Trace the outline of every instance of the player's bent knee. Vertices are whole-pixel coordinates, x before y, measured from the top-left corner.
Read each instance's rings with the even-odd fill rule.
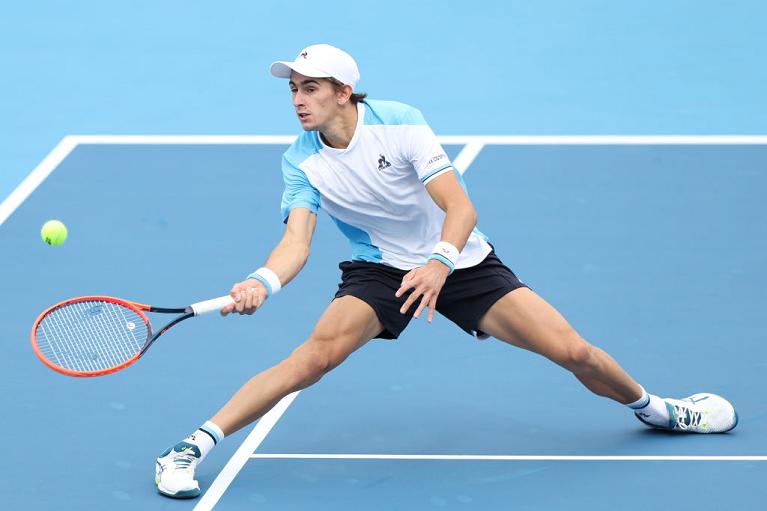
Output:
[[[569,360],[571,365],[577,368],[584,368],[588,366],[591,359],[591,346],[584,341],[579,341],[572,346],[569,351]]]
[[[586,341],[576,334],[574,334],[567,343],[564,358],[560,364],[574,373],[590,371],[593,367],[595,362],[593,351],[593,347]]]
[[[567,354],[567,365],[570,370],[574,372],[582,372],[589,371],[593,368],[596,361],[594,355],[594,350],[593,346],[582,339],[574,342],[568,347]]]
[[[329,352],[326,348],[313,345],[312,343],[306,343],[293,351],[289,359],[293,370],[293,376],[296,386],[302,388],[313,384],[320,380],[333,366],[332,359]]]

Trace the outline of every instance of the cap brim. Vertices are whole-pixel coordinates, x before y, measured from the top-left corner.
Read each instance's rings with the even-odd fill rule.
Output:
[[[330,77],[331,75],[309,65],[298,62],[276,61],[270,65],[270,71],[273,76],[280,78],[290,78],[293,71],[294,71],[305,76],[317,78],[323,77],[324,78]]]

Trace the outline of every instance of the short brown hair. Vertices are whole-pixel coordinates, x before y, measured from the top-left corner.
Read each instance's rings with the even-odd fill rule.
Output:
[[[367,93],[355,93],[353,92],[350,97],[350,100],[353,105],[355,105],[363,100],[367,97]],[[327,78],[334,87],[336,91],[340,90],[345,84],[334,78],[330,77],[331,78]]]

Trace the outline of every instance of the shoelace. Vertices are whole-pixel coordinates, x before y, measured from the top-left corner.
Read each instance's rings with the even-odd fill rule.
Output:
[[[682,430],[686,430],[693,427],[697,427],[700,423],[703,415],[700,411],[695,411],[691,408],[675,404],[674,406],[676,414],[677,427]]]
[[[172,459],[175,466],[175,471],[183,471],[191,473],[193,472],[193,462],[197,462],[198,458],[191,454],[187,454],[183,452],[176,452]]]

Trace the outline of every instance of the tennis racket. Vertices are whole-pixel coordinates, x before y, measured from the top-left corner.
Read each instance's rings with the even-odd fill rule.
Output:
[[[189,318],[220,310],[234,301],[228,295],[179,308],[162,308],[106,296],[84,296],[63,301],[45,310],[35,321],[31,333],[31,341],[34,352],[46,366],[54,370],[70,376],[83,377],[101,376],[121,370],[136,362],[162,334],[175,325]],[[170,314],[180,314],[158,331],[154,331],[146,312]]]

